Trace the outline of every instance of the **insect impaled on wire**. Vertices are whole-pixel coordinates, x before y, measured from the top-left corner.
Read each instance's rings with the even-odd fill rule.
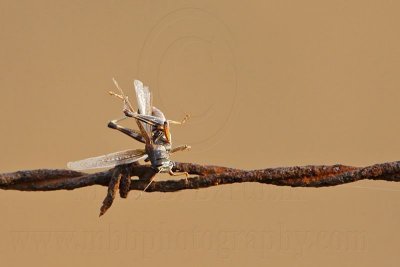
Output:
[[[190,146],[185,145],[172,148],[172,138],[170,130],[170,124],[184,124],[188,117],[187,115],[181,122],[177,121],[167,120],[162,111],[153,106],[151,94],[148,88],[139,80],[135,80],[134,84],[138,107],[138,113],[134,110],[128,98],[124,93],[115,80],[113,81],[121,93],[119,94],[112,92],[109,93],[123,100],[123,111],[125,116],[119,119],[110,121],[108,127],[119,131],[131,137],[140,142],[145,144],[145,148],[128,150],[112,153],[106,155],[90,158],[68,163],[68,167],[74,170],[78,170],[114,167],[120,165],[132,163],[142,159],[150,161],[152,168],[158,173],[162,173],[166,172],[173,176],[182,175],[188,176],[187,172],[179,173],[172,172],[173,163],[169,158],[170,154],[179,151],[185,150],[190,148]],[[139,130],[130,129],[119,125],[118,122],[127,118],[133,118],[137,123]]]

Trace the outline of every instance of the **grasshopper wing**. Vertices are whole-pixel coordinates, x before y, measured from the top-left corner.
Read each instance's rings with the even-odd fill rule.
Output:
[[[163,112],[157,108],[153,106],[152,109],[152,116],[156,117],[162,120],[163,121],[167,120],[166,119],[165,116]]]
[[[68,163],[67,165],[69,169],[76,170],[96,169],[99,168],[110,168],[119,165],[131,163],[147,157],[147,155],[143,149],[136,149],[134,150],[127,150],[108,154],[96,157],[94,157]]]
[[[138,104],[139,112],[142,115],[151,115],[160,119],[162,123],[166,120],[164,115],[162,111],[152,105],[152,97],[148,87],[143,85],[142,81],[136,80],[135,79],[134,83],[137,100]]]
[[[142,115],[152,115],[152,99],[151,94],[148,87],[143,85],[142,81],[136,80],[134,82],[135,91],[138,105],[139,113]],[[146,125],[146,123],[142,123],[142,124],[144,128],[150,135],[151,132],[151,128],[153,128],[149,125]]]
[[[144,86],[142,82],[138,80],[135,80],[134,83],[135,91],[137,99],[139,111],[141,115],[151,115],[152,109],[151,104],[152,106],[151,99],[151,94],[147,86]]]

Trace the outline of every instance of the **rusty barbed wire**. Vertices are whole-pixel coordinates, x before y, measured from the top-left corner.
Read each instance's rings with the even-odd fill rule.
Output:
[[[197,176],[179,180],[154,181],[145,192],[173,192],[190,189],[197,189],[227,184],[250,182],[255,182],[280,186],[305,187],[323,187],[340,185],[366,179],[371,180],[400,181],[400,161],[372,165],[365,167],[359,167],[340,165],[317,165],[271,168],[256,170],[243,170],[217,166],[175,162],[174,171],[184,171]],[[151,179],[157,173],[148,165],[135,164],[121,165],[106,171],[90,174],[68,170],[50,169],[27,170],[0,174],[0,189],[6,190],[37,191],[70,190],[95,185],[108,186],[108,192],[100,211],[100,217],[111,207],[118,189],[121,197],[126,198],[130,190],[143,190]],[[130,179],[135,176],[140,179]]]

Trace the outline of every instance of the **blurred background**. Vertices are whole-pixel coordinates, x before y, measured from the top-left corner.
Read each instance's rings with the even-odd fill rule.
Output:
[[[87,1],[4,1],[0,2],[0,92],[0,172],[42,168],[64,168],[69,161],[142,146],[132,139],[106,127],[108,121],[121,116],[121,102],[106,93],[115,89],[111,77],[116,78],[123,89],[134,99],[133,79],[141,79],[154,93],[154,102],[170,119],[181,120],[187,112],[192,116],[186,125],[173,127],[174,145],[189,144],[193,150],[174,154],[172,160],[227,166],[246,169],[314,164],[341,164],[362,166],[399,159],[400,63],[399,3],[392,1],[254,1],[250,3],[224,1]],[[256,184],[239,184],[166,194],[160,193],[145,194],[137,201],[133,191],[127,199],[117,198],[105,216],[98,218],[99,209],[106,194],[106,187],[90,187],[72,191],[42,192],[0,191],[0,257],[7,266],[40,266],[52,264],[63,266],[109,265],[115,263],[125,267],[136,264],[175,266],[263,266],[270,264],[305,266],[398,266],[400,184],[375,181],[362,181],[353,184],[321,189],[280,187]],[[157,179],[171,179],[163,174]],[[131,120],[124,125],[134,127]]]

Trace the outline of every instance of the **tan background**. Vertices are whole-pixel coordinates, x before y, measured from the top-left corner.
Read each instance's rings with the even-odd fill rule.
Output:
[[[181,119],[187,112],[193,116],[189,123],[173,129],[175,144],[192,144],[192,151],[174,155],[173,160],[207,163],[250,169],[279,166],[340,163],[361,166],[381,162],[399,160],[400,142],[399,106],[400,66],[399,5],[394,1],[261,1],[249,3],[178,1],[91,1],[4,1],[0,2],[0,78],[0,125],[1,135],[0,172],[40,168],[64,168],[68,161],[141,146],[134,141],[106,127],[108,120],[121,116],[121,103],[106,94],[113,88],[113,76],[133,98],[133,78],[141,79],[153,89],[154,103],[173,119]],[[277,265],[296,266],[398,266],[400,240],[399,225],[400,184],[368,181],[322,189],[296,189],[254,184],[242,184],[168,194],[145,194],[137,201],[133,192],[126,201],[118,198],[103,219],[96,216],[107,189],[100,186],[71,191],[31,193],[0,191],[0,254],[2,265],[17,266],[75,265],[162,266],[242,266],[248,262],[253,266]]]

